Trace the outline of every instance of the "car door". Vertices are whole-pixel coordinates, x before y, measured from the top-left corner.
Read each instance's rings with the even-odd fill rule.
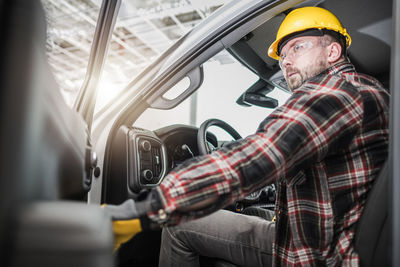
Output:
[[[95,93],[93,82],[88,78],[85,85],[75,111],[66,105],[50,70],[46,56],[46,20],[40,1],[21,1],[2,1],[0,5],[2,42],[1,51],[2,56],[0,77],[1,97],[1,117],[2,125],[0,135],[1,150],[0,183],[0,266],[113,266],[111,222],[98,205],[87,205],[86,196],[91,184],[91,177],[96,161],[91,152],[90,137],[91,107],[94,103]],[[100,38],[106,35],[103,28],[99,26],[94,48],[91,61],[96,67],[90,66],[88,76],[97,77],[101,68],[101,59],[106,50],[107,36],[105,41]],[[119,1],[105,1],[102,10],[103,16],[116,10]],[[104,27],[108,28],[109,22],[104,18]]]

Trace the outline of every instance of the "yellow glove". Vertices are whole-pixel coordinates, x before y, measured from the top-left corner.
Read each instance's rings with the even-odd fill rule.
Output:
[[[114,253],[120,246],[120,245],[127,242],[136,235],[136,234],[141,232],[142,230],[140,219],[133,219],[129,220],[117,220],[112,222],[113,226],[114,236]]]
[[[111,217],[113,221],[112,223],[113,227],[114,237],[114,252],[124,243],[128,242],[132,238],[143,230],[141,219],[146,215],[145,206],[143,202],[139,202],[135,203],[131,198],[119,205],[111,205],[103,204],[102,207]]]

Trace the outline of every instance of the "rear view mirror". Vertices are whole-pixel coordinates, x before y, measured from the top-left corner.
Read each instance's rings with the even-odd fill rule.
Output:
[[[249,88],[237,99],[236,103],[243,106],[257,106],[261,107],[275,109],[278,105],[278,100],[267,96],[267,94],[274,90],[274,86],[268,82],[262,79],[260,79],[256,82]]]
[[[275,108],[278,106],[278,100],[264,95],[258,93],[254,93],[246,92],[247,93],[243,94],[243,102],[247,104],[257,106],[274,109]]]

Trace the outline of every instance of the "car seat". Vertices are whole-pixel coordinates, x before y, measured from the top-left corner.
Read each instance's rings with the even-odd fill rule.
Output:
[[[388,208],[389,204],[389,189],[388,184],[389,178],[388,163],[387,161],[381,170],[379,175],[375,181],[373,186],[368,196],[364,210],[357,226],[354,242],[356,252],[359,254],[361,266],[365,267],[374,266],[390,266],[390,260],[389,237],[390,237],[389,233],[391,232]]]

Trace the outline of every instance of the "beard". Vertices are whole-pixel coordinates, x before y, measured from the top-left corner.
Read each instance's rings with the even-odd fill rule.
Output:
[[[289,89],[293,91],[301,86],[309,79],[319,74],[328,68],[328,64],[326,60],[320,58],[314,64],[310,64],[306,67],[301,69],[294,67],[287,67],[284,75],[289,88]],[[292,75],[288,78],[288,73]]]

